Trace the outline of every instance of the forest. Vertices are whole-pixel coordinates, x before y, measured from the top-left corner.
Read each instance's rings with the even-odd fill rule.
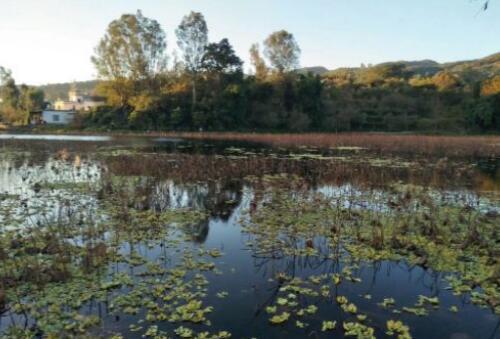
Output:
[[[91,60],[98,74],[98,81],[82,83],[87,91],[107,98],[107,104],[88,112],[80,112],[72,128],[95,130],[135,130],[285,132],[397,131],[412,131],[426,133],[494,133],[500,131],[500,52],[479,60],[442,64],[429,60],[413,62],[391,62],[329,71],[320,67],[300,68],[301,49],[293,34],[284,30],[273,32],[261,43],[255,43],[249,49],[251,64],[245,66],[227,38],[213,42],[208,39],[209,28],[202,13],[192,12],[185,16],[175,31],[179,54],[167,55],[166,33],[159,22],[138,12],[134,14],[125,14],[110,23],[104,35],[97,45]],[[30,111],[41,110],[45,106],[44,91],[50,91],[50,86],[36,87],[16,84],[11,72],[0,67],[0,119],[5,123],[27,124]],[[62,94],[60,83],[54,93]]]

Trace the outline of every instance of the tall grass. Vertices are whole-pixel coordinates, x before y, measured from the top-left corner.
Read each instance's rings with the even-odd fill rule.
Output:
[[[358,147],[367,148],[373,152],[383,152],[416,153],[426,155],[449,156],[487,156],[496,157],[500,156],[500,135],[474,136],[447,136],[412,134],[395,134],[367,132],[337,133],[261,133],[219,132],[187,132],[165,131],[138,132],[130,131],[99,132],[95,131],[82,131],[62,129],[62,130],[51,130],[51,133],[62,134],[108,134],[116,136],[141,136],[164,137],[182,138],[198,140],[244,141],[249,142],[264,143],[282,147],[290,147],[307,146],[327,148],[344,147]],[[30,133],[42,133],[47,130],[31,130]]]
[[[236,133],[232,132],[223,133],[209,132],[194,133],[190,132],[166,132],[157,134],[163,136],[196,139],[239,141],[257,142],[270,144],[276,146],[291,146],[338,147],[358,147],[367,148],[372,151],[385,152],[404,152],[445,156],[500,156],[500,136],[440,136],[367,133],[337,133],[277,134]]]

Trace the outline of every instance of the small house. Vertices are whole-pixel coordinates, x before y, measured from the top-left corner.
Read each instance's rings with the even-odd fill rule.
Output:
[[[45,124],[54,124],[67,125],[73,122],[76,116],[77,112],[81,112],[90,111],[95,108],[105,104],[104,98],[84,95],[76,89],[76,85],[72,85],[68,95],[68,100],[62,100],[58,99],[54,104],[47,107],[43,112],[36,114],[36,112],[30,115],[30,122],[32,125]]]
[[[66,125],[71,123],[74,121],[76,113],[75,111],[48,110],[43,110],[41,120],[43,124],[57,124]]]

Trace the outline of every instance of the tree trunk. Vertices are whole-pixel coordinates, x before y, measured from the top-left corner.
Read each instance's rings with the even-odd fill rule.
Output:
[[[196,75],[194,75],[192,79],[192,113],[194,113],[196,106],[197,95],[196,86]]]

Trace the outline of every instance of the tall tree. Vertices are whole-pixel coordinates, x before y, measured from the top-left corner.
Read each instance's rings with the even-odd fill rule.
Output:
[[[19,109],[27,113],[35,111],[41,111],[44,107],[44,102],[45,98],[43,90],[33,87],[22,84],[20,87],[19,104]]]
[[[235,126],[237,121],[241,121],[243,111],[240,104],[242,100],[242,91],[243,73],[242,68],[243,62],[236,54],[233,48],[227,39],[222,39],[220,42],[207,45],[202,61],[202,67],[205,72],[204,77],[204,85],[203,98],[199,101],[202,103],[204,113],[197,112],[192,119],[197,118],[198,124],[204,128],[219,129],[227,129]]]
[[[29,113],[36,110],[42,110],[44,103],[44,94],[42,90],[25,85],[17,86],[10,70],[0,67],[0,114],[3,120],[13,123],[19,123],[23,124],[28,121]]]
[[[201,67],[201,63],[208,41],[208,30],[206,22],[203,15],[198,12],[191,12],[190,14],[185,16],[176,30],[177,43],[183,54],[186,69],[192,72],[199,72]]]
[[[243,63],[239,57],[236,54],[228,39],[224,38],[220,42],[207,45],[201,61],[202,70],[203,69],[209,72],[222,73],[230,74],[231,73],[238,73],[242,72],[242,67]]]
[[[19,95],[20,95],[18,87],[17,87],[11,71],[1,66],[0,67],[0,97],[2,100],[2,106],[5,108],[9,108],[16,109],[18,105],[19,101]]]
[[[110,23],[104,36],[96,48],[92,60],[97,70],[99,77],[108,81],[107,90],[112,91],[112,95],[117,98],[122,106],[128,105],[134,88],[138,83],[150,85],[152,80],[163,71],[166,65],[166,34],[157,21],[144,16],[140,10],[135,14],[125,14]]]
[[[183,54],[184,61],[186,70],[190,73],[192,80],[192,110],[194,111],[196,104],[196,84],[197,76],[201,69],[202,60],[208,41],[208,30],[206,22],[203,15],[198,12],[192,12],[185,16],[176,30],[177,43]]]
[[[265,61],[262,57],[260,53],[260,48],[258,43],[256,43],[251,45],[250,52],[250,58],[251,62],[255,69],[255,77],[258,79],[263,79],[267,76],[268,70]]]
[[[298,67],[300,55],[301,51],[293,35],[285,30],[281,30],[273,33],[264,41],[265,48],[264,53],[269,60],[272,66],[280,72],[290,71]]]

